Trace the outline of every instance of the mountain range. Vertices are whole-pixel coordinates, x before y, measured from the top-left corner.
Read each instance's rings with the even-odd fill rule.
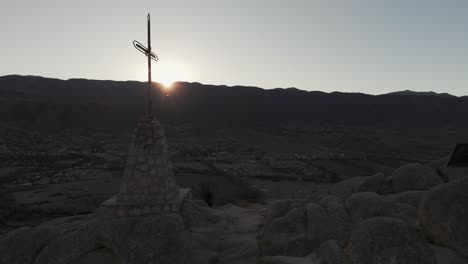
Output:
[[[380,95],[370,95],[359,93],[353,93],[306,91],[294,88],[280,89],[263,89],[256,87],[207,85],[198,83],[178,82],[173,84],[170,92],[161,92],[159,84],[154,84],[154,108],[164,122],[192,124],[203,126],[241,127],[246,126],[274,126],[288,124],[372,126],[376,127],[415,127],[432,129],[468,127],[468,98],[430,92],[403,91]],[[58,130],[70,128],[105,130],[128,130],[133,128],[138,117],[145,113],[147,86],[146,82],[128,81],[113,81],[78,79],[63,80],[32,76],[9,75],[0,77],[0,122],[6,125],[35,130]]]

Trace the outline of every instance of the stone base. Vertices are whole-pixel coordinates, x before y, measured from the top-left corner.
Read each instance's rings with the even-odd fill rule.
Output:
[[[126,201],[117,200],[117,195],[103,202],[95,213],[98,217],[129,217],[138,216],[157,215],[175,213],[179,213],[181,205],[186,198],[191,199],[191,192],[189,188],[180,188],[178,191],[178,196],[176,199],[168,200],[142,200],[134,201],[130,200]]]

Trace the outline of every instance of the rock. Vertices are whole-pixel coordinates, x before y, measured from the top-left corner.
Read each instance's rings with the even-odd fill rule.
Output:
[[[463,178],[467,178],[468,176],[468,171],[465,169],[467,168],[455,167],[442,167],[437,169],[440,174],[444,177],[446,182],[448,181],[449,182],[456,181]]]
[[[330,188],[329,193],[337,196],[343,199],[355,193],[360,192],[365,192],[388,193],[390,190],[390,184],[387,178],[381,173],[376,174],[371,176],[365,177],[356,177],[339,182],[335,184]]]
[[[434,245],[430,245],[434,251],[436,256],[437,264],[468,264],[468,261],[464,258],[452,250]]]
[[[73,262],[71,263],[74,264],[112,264],[116,263],[116,256],[111,250],[107,249],[97,249],[86,253]]]
[[[361,192],[375,192],[380,194],[384,194],[389,193],[393,190],[391,190],[391,185],[389,179],[382,173],[377,173],[373,175],[368,177],[367,178],[359,187],[358,191]]]
[[[359,189],[361,185],[367,178],[368,177],[356,177],[348,179],[339,182],[333,185],[332,186],[329,191],[330,194],[335,195],[343,199],[353,194],[354,193],[359,192]]]
[[[264,211],[263,206],[258,205],[254,205],[247,208],[233,205],[226,205],[216,209],[205,207],[200,207],[197,214],[202,214],[197,221],[188,221],[196,224],[191,227],[190,239],[192,246],[193,255],[191,259],[191,263],[256,263],[259,254],[257,237],[258,233],[258,228],[263,218],[260,213]],[[217,218],[221,219],[221,221],[213,221]],[[195,215],[191,213],[187,215]]]
[[[374,217],[366,220],[360,223],[358,227],[354,230],[348,245],[345,250],[346,254],[353,264],[378,264],[389,263],[414,264],[423,263],[427,264],[436,263],[434,253],[427,243],[423,240],[417,230],[401,220],[385,217]]]
[[[468,178],[461,179],[462,180],[447,183],[439,186],[428,192],[421,204],[419,208],[418,221],[423,231],[430,239],[438,244],[443,245],[458,252],[463,256],[468,257]]]
[[[418,209],[408,204],[402,203],[398,203],[393,205],[392,206],[392,213],[384,216],[386,216],[396,218],[397,218],[404,221],[415,228],[417,228],[417,215]]]
[[[16,206],[16,201],[15,196],[11,193],[4,190],[3,189],[0,193],[0,223],[5,222],[7,221],[8,217],[14,213]]]
[[[141,217],[108,219],[92,218],[78,218],[74,222],[72,218],[56,220],[34,228],[24,228],[8,233],[0,238],[0,249],[1,263],[86,263],[90,262],[101,263],[107,263],[111,260],[120,263],[148,263],[152,262],[169,263],[189,263],[191,252],[189,246],[190,242],[181,217],[177,214],[169,214]]]
[[[320,199],[320,204],[312,202],[305,204],[294,204],[294,202],[289,202],[290,210],[285,215],[274,218],[273,215],[281,215],[288,203],[284,202],[269,210],[265,219],[264,226],[259,237],[259,242],[261,255],[266,256],[291,256],[302,257],[318,249],[323,241],[332,239],[337,240],[340,245],[345,246],[349,238],[351,228],[350,217],[343,205],[336,196],[328,196]]]
[[[443,183],[442,179],[438,175],[435,170],[427,166],[416,163],[411,163],[403,166],[395,170],[392,175],[392,187],[394,192],[400,192],[412,190],[427,190],[439,184]]]
[[[276,201],[269,206],[267,211],[266,212],[264,224],[266,225],[270,224],[273,220],[279,217],[283,216],[293,208],[293,202],[290,200],[279,200],[281,201]]]
[[[186,199],[183,203],[181,207],[181,214],[185,224],[189,230],[193,230],[199,228],[204,228],[208,226],[213,227],[222,225],[229,221],[229,217],[222,212],[214,209],[203,204],[196,200]]]
[[[61,233],[57,228],[45,226],[40,226],[35,228],[25,227],[12,231],[0,237],[0,263],[4,264],[15,263],[34,263],[38,252],[48,244],[48,243]]]
[[[384,201],[382,197],[378,194],[370,192],[359,192],[361,193],[356,193],[350,196],[345,202],[346,207],[352,218],[354,224],[358,224],[364,220],[369,218],[383,215],[383,210],[385,209],[384,205]]]
[[[330,196],[330,191],[326,189],[322,189],[320,188],[317,190],[315,190],[307,196],[307,200],[313,202],[317,202],[321,200],[323,198],[327,196]],[[335,196],[334,194],[333,196]]]
[[[306,222],[303,208],[292,208],[286,215],[277,218],[273,220],[268,224],[264,226],[259,242],[260,252],[262,256],[301,256],[308,255],[305,246],[306,233],[305,222]]]
[[[346,245],[350,235],[351,229],[351,219],[343,205],[341,205],[334,207],[322,207],[321,205],[314,203],[308,203],[306,206],[306,216],[307,238],[307,244],[306,248],[311,252],[319,248],[322,242],[329,240],[337,240],[340,245]]]
[[[426,164],[429,165],[427,166],[434,168],[440,176],[444,181],[445,182],[449,182],[458,180],[463,178],[468,177],[468,172],[466,168],[460,167],[447,167],[446,165],[450,157],[449,155],[438,160],[432,161]]]
[[[324,197],[320,199],[319,198],[318,204],[325,208],[329,208],[336,209],[341,208],[343,205],[341,199],[334,195],[328,195]]]
[[[431,161],[425,164],[426,165],[434,169],[441,168],[441,167],[445,167],[450,157],[451,156],[446,156],[439,159]]]
[[[396,194],[381,196],[379,194],[368,192],[356,193],[351,196],[345,201],[346,207],[351,216],[353,221],[353,225],[356,225],[365,220],[373,217],[382,216],[401,219],[411,225],[416,226],[417,222],[417,207],[421,198],[424,193],[423,191],[412,191],[410,192],[405,192]]]
[[[407,191],[403,192],[385,196],[383,197],[384,203],[383,207],[385,212],[381,215],[396,218],[403,220],[409,224],[415,226],[417,225],[417,221],[418,209],[419,205],[427,191]]]
[[[418,208],[427,191],[404,191],[406,192],[402,192],[389,195],[385,196],[383,199],[389,203],[395,203],[393,204],[401,203],[410,205],[416,208]]]
[[[259,260],[258,264],[309,264],[320,263],[316,255],[314,254],[310,254],[310,255],[303,257],[298,257],[278,256],[269,256],[263,257]]]
[[[342,264],[347,263],[347,260],[345,256],[343,248],[339,246],[336,240],[327,240],[321,244],[319,251],[320,259],[322,262],[322,264]]]

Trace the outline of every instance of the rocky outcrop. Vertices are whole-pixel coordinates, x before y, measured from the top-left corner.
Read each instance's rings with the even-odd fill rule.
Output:
[[[19,263],[33,263],[42,249],[47,246],[50,241],[61,233],[59,229],[47,226],[38,226],[40,227],[33,228],[27,227],[18,229],[10,232],[0,237],[0,264]]]
[[[239,259],[254,259],[258,256],[258,252],[256,236],[260,219],[259,211],[263,207],[254,207],[250,209],[246,209],[234,206],[227,206],[217,209],[213,209],[191,200],[186,200],[182,206],[180,214],[163,214],[147,216],[111,218],[92,215],[81,215],[56,219],[31,228],[22,228],[0,236],[0,264],[15,263],[174,263],[212,263],[209,261],[227,262]],[[239,219],[239,215],[245,215],[246,219]]]
[[[429,192],[425,197],[420,205],[418,217],[419,224],[424,232],[430,239],[436,243],[450,248],[458,252],[468,258],[468,190],[468,177],[463,179],[438,186]]]
[[[320,261],[321,259],[322,264],[343,264],[348,263],[348,260],[345,255],[344,252],[343,248],[340,246],[336,240],[327,240],[321,244],[319,251]]]
[[[9,233],[0,239],[0,263],[110,263],[137,263],[188,263],[190,258],[189,235],[180,216],[175,214],[138,217],[111,219],[101,219],[92,217],[70,218],[61,219],[32,228],[24,228]]]
[[[339,203],[332,203],[324,204],[323,202],[328,199],[322,199],[320,203],[309,203],[306,205],[307,227],[307,249],[311,252],[319,248],[322,242],[329,240],[336,240],[341,245],[346,245],[350,235],[351,227],[351,220],[343,204]]]
[[[411,206],[415,208],[418,208],[425,195],[428,191],[404,191],[406,192],[402,192],[388,195],[384,196],[385,201],[390,204],[406,204]]]
[[[424,241],[416,229],[407,224],[403,221],[396,219],[384,217],[375,217],[362,222],[353,232],[348,245],[345,251],[352,263],[357,264],[377,264],[390,263],[413,264],[427,264],[436,263],[434,253],[426,241]]]
[[[356,193],[350,196],[345,202],[346,207],[352,218],[354,224],[358,224],[366,219],[373,217],[380,216],[384,215],[384,211],[385,209],[384,204],[384,200],[379,194],[371,192],[359,192],[361,193]]]
[[[435,253],[437,264],[468,264],[468,260],[457,254],[457,253],[450,249],[434,245],[431,245],[431,246]]]
[[[263,227],[260,234],[259,239],[260,253],[265,256],[304,256],[318,249],[322,243],[327,240],[335,240],[342,245],[346,245],[349,238],[351,225],[350,218],[342,204],[336,197],[330,196],[322,198],[319,202],[304,202],[300,203],[284,202],[271,206],[267,212]]]
[[[6,222],[10,215],[14,213],[16,206],[16,202],[15,198],[13,194],[5,190],[1,190],[0,193],[0,225],[4,224]]]
[[[329,191],[331,194],[341,198],[346,198],[355,193],[362,192],[373,192],[382,194],[391,192],[391,187],[390,180],[382,173],[378,173],[371,176],[363,177],[356,177],[339,182],[332,186]]]
[[[403,166],[395,170],[392,175],[392,187],[394,192],[399,192],[415,190],[427,190],[439,184],[443,183],[442,179],[438,175],[436,171],[432,168],[428,166],[423,165],[416,163],[411,163]]]
[[[303,257],[298,257],[278,256],[271,256],[261,257],[258,262],[258,264],[307,264],[320,263],[316,255],[314,254],[310,254],[310,255]]]
[[[384,212],[383,216],[386,216],[396,218],[403,220],[409,224],[415,226],[417,225],[417,221],[418,209],[423,197],[427,191],[407,191],[399,193],[383,196],[384,203],[383,208]]]
[[[292,208],[283,216],[273,219],[268,225],[264,226],[259,243],[262,255],[279,256],[303,256],[307,254],[306,245],[306,216],[303,208]]]
[[[466,248],[467,227],[468,219],[466,215],[468,186],[459,182],[456,189],[442,192],[442,181],[433,169],[419,164],[410,164],[397,170],[390,181],[382,175],[352,179],[341,182],[330,188],[330,192],[337,195],[314,194],[308,201],[282,201],[274,204],[266,211],[263,230],[258,238],[262,256],[278,256],[271,258],[262,258],[281,263],[303,261],[303,256],[316,253],[320,263],[441,263],[464,263],[463,252]],[[431,239],[430,241],[420,231],[419,223],[424,231]],[[452,249],[443,248],[432,245],[431,241]],[[392,192],[388,191],[389,184],[394,188]],[[424,216],[433,220],[420,220]],[[452,192],[448,196],[445,192]]]
[[[369,218],[380,216],[390,217],[400,219],[414,226],[417,224],[417,214],[419,205],[422,198],[426,191],[408,191],[399,193],[387,195],[381,195],[370,192],[355,193],[346,199],[345,203],[347,210],[351,216],[354,224],[355,225]]]
[[[445,181],[443,182],[450,182],[458,180],[463,178],[467,178],[468,176],[468,171],[463,167],[448,167],[446,166],[451,156],[447,156],[440,159],[432,161],[428,163],[427,162],[427,166],[434,168],[437,172],[440,177]]]

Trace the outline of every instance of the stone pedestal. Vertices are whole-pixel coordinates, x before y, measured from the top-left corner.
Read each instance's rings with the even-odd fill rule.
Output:
[[[140,216],[144,216],[174,213],[179,213],[181,207],[184,200],[191,197],[190,189],[186,188],[178,188],[177,196],[171,199],[164,200],[160,199],[139,201],[130,200],[124,201],[119,200],[117,195],[103,202],[97,212],[98,216],[109,217],[117,217]]]
[[[164,131],[160,123],[155,119],[144,118],[140,120],[135,130],[132,142],[129,149],[126,165],[119,193],[102,204],[98,211],[98,215],[109,216],[137,216],[178,212],[183,200],[190,195],[190,189],[179,189],[175,182],[175,178],[172,166],[167,150],[167,145]]]

